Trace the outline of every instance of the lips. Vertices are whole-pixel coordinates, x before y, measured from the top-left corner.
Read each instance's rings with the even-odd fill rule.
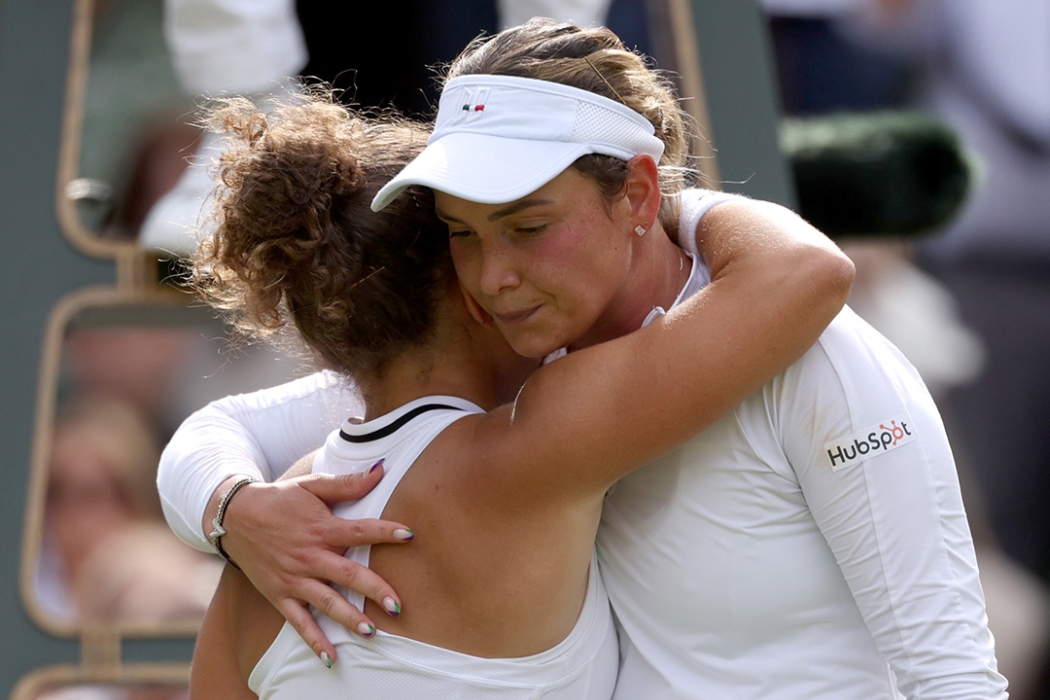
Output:
[[[537,305],[523,310],[492,314],[493,318],[501,325],[508,327],[514,327],[522,325],[527,322],[541,306]]]

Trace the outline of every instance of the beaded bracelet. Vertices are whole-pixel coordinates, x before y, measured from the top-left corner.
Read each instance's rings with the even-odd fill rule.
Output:
[[[239,571],[241,567],[229,556],[222,546],[221,539],[227,533],[223,526],[224,519],[229,503],[239,490],[251,483],[256,483],[258,479],[251,477],[244,477],[235,482],[220,500],[216,515],[212,521],[213,530],[207,537],[221,556]]]

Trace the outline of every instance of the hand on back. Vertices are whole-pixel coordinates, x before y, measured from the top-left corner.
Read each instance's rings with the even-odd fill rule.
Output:
[[[380,481],[383,472],[381,466],[365,474],[340,476],[317,474],[291,476],[295,469],[276,483],[253,483],[246,487],[230,502],[224,521],[223,547],[257,589],[292,625],[321,658],[325,652],[334,659],[335,649],[324,636],[307,606],[311,605],[330,618],[363,636],[371,636],[375,629],[371,621],[332,587],[330,583],[338,584],[372,599],[393,615],[400,614],[400,602],[392,588],[380,576],[342,556],[347,549],[354,546],[405,542],[412,539],[413,533],[402,524],[379,520],[344,520],[333,515],[330,509],[335,503],[362,498]]]

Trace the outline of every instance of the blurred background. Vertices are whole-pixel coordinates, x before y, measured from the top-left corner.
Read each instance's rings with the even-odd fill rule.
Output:
[[[9,527],[2,545],[11,562],[10,596],[20,584],[25,599],[10,604],[14,634],[38,640],[38,628],[74,638],[96,628],[147,630],[142,661],[186,657],[186,640],[165,646],[165,628],[190,638],[217,578],[218,562],[175,541],[162,521],[153,482],[158,452],[183,417],[213,398],[277,383],[305,371],[298,360],[263,347],[231,347],[224,326],[180,291],[181,261],[207,226],[208,160],[216,147],[192,125],[195,107],[210,96],[241,93],[258,100],[297,89],[300,80],[332,83],[348,102],[429,117],[438,96],[432,68],[452,59],[471,38],[540,15],[609,27],[662,68],[677,72],[705,138],[698,144],[708,185],[784,202],[833,235],[858,265],[852,306],[900,347],[924,376],[940,405],[958,460],[1002,668],[1016,700],[1048,698],[1050,499],[1050,4],[1043,0],[418,0],[369,5],[367,22],[355,6],[307,0],[83,0],[38,7],[27,0],[0,0],[0,122],[6,143],[45,144],[32,153],[10,148],[0,167],[4,238],[18,240],[0,260],[10,332],[5,332],[4,359],[11,366],[7,424],[33,426],[33,443],[16,441],[7,461],[15,503],[26,502],[25,532]],[[183,692],[177,683],[40,682],[21,684],[27,698],[176,698]],[[7,685],[52,659],[12,654],[0,669]],[[116,652],[99,661],[99,678],[121,678],[122,651],[119,632]],[[78,297],[77,288],[115,288],[116,294]],[[44,230],[25,230],[25,221],[45,221]],[[682,7],[694,24],[681,27]]]

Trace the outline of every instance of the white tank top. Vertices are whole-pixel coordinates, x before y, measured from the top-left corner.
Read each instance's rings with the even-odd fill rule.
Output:
[[[250,687],[262,700],[342,697],[461,700],[608,700],[613,694],[618,664],[617,640],[607,596],[595,562],[592,558],[585,603],[574,628],[564,640],[551,649],[526,657],[497,659],[474,657],[378,630],[372,639],[363,639],[321,615],[314,614],[328,638],[337,648],[338,661],[328,670],[287,622],[248,678]],[[484,411],[473,403],[451,396],[434,396],[412,402],[369,423],[345,422],[340,431],[334,431],[315,460],[314,472],[343,474],[368,470],[378,459],[384,459],[385,476],[376,488],[362,500],[339,505],[334,512],[344,518],[379,518],[402,477],[420,454],[441,431],[459,418]],[[368,566],[370,547],[356,547],[346,553],[347,558]],[[342,589],[349,600],[363,610],[363,596]]]

